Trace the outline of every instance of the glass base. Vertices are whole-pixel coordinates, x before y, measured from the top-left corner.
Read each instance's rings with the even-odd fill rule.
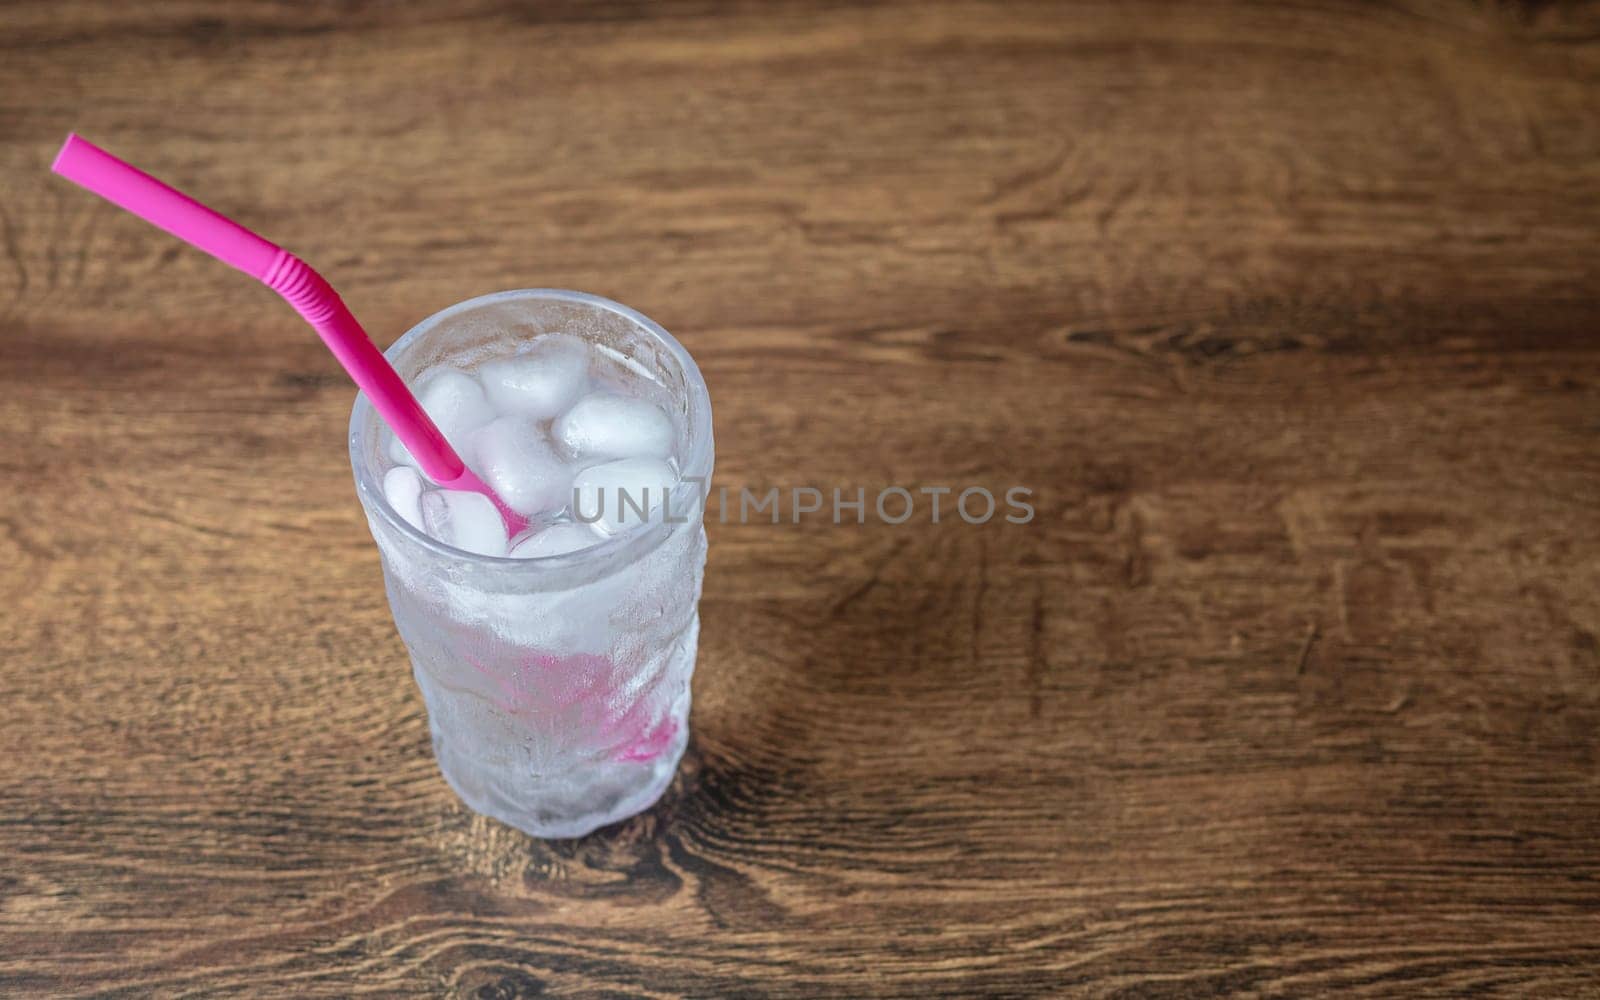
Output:
[[[466,806],[541,839],[577,838],[640,813],[655,804],[670,784],[687,745],[687,704],[683,705],[675,735],[663,752],[648,761],[608,761],[581,767],[561,776],[537,779],[508,775],[456,752],[431,724],[433,749],[442,775]]]

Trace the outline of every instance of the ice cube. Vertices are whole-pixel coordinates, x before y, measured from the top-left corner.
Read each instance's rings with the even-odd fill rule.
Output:
[[[501,414],[517,414],[542,420],[554,417],[570,407],[587,389],[590,354],[587,343],[576,337],[563,334],[548,334],[537,338],[523,353],[484,364],[478,371],[488,398]]]
[[[571,472],[555,453],[542,434],[537,421],[531,417],[509,416],[496,420],[479,430],[471,439],[470,447],[474,457],[473,468],[508,506],[525,516],[558,511],[568,503],[570,495]]]
[[[604,652],[616,639],[616,629],[610,624],[609,610],[618,607],[637,582],[631,573],[624,571],[609,574],[595,581],[563,590],[502,593],[477,590],[445,582],[445,590],[451,613],[462,620],[485,624],[494,634],[513,645],[552,652]]]
[[[425,376],[415,390],[419,402],[463,460],[469,460],[462,447],[468,443],[471,432],[493,420],[496,414],[479,382],[470,375],[448,368]],[[397,438],[391,438],[389,452],[391,459],[397,463],[415,467],[419,464]]]
[[[573,515],[581,521],[593,519],[592,528],[606,535],[649,521],[659,521],[663,515],[663,502],[679,478],[668,463],[652,458],[630,458],[592,466],[577,473],[572,484]],[[674,520],[685,517],[687,512],[674,509],[670,512]]]
[[[423,488],[422,479],[416,471],[408,466],[400,465],[392,468],[384,475],[383,490],[387,501],[403,519],[420,530],[424,530],[420,506],[420,499]]]
[[[675,435],[671,420],[659,407],[647,401],[606,392],[595,392],[583,397],[552,424],[552,437],[568,458],[591,459],[666,458],[672,453]]]
[[[469,552],[492,556],[505,556],[507,544],[506,528],[500,513],[486,496],[476,492],[437,490],[426,493],[421,497],[420,506],[424,528],[429,535],[441,542]]]
[[[513,545],[509,554],[514,558],[535,558],[565,554],[597,544],[605,537],[586,525],[573,523],[560,523],[550,525],[524,537]]]

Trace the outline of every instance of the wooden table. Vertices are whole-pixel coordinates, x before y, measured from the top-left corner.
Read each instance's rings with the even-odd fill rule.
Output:
[[[6,476],[0,502],[0,993],[10,996],[857,996],[1600,995],[1600,286],[1600,10],[1567,3],[1091,3],[1066,5],[352,4],[347,9],[195,2],[167,5],[17,3],[0,11],[0,427]],[[676,332],[702,364],[716,407],[718,485],[739,488],[1029,487],[1038,514],[1026,525],[916,516],[905,524],[712,524],[691,745],[677,782],[649,813],[576,842],[539,842],[466,811],[439,779],[342,444],[353,391],[319,343],[270,292],[46,173],[71,128],[235,214],[325,270],[381,343],[451,301],[531,284],[580,288],[628,301]]]

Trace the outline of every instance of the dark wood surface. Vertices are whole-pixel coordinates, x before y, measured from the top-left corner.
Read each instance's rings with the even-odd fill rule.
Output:
[[[892,4],[9,4],[0,13],[0,992],[8,996],[851,996],[1600,995],[1600,8],[1568,3],[1107,2],[1060,5]],[[46,173],[71,128],[234,214],[323,268],[383,344],[443,305],[493,289],[577,287],[628,301],[672,329],[701,361],[715,404],[719,486],[1030,486],[1039,514],[1030,525],[712,526],[690,753],[656,809],[577,842],[539,842],[463,810],[439,777],[343,453],[352,389],[308,330],[268,291]]]

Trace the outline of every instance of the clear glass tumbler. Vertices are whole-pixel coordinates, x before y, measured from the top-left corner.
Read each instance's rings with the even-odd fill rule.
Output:
[[[714,459],[710,402],[702,375],[686,350],[660,326],[634,310],[600,297],[562,290],[532,289],[485,295],[452,306],[417,324],[385,353],[406,380],[438,363],[466,366],[513,351],[522,340],[552,331],[578,335],[636,376],[652,379],[677,428],[680,481],[668,501],[669,519],[657,518],[576,553],[532,559],[488,558],[443,545],[413,527],[389,505],[382,487],[388,433],[365,396],[358,396],[350,419],[349,446],[357,492],[379,550],[390,606],[426,705],[436,759],[445,778],[468,807],[543,838],[576,837],[649,808],[668,786],[685,747],[706,544],[702,511]]]

